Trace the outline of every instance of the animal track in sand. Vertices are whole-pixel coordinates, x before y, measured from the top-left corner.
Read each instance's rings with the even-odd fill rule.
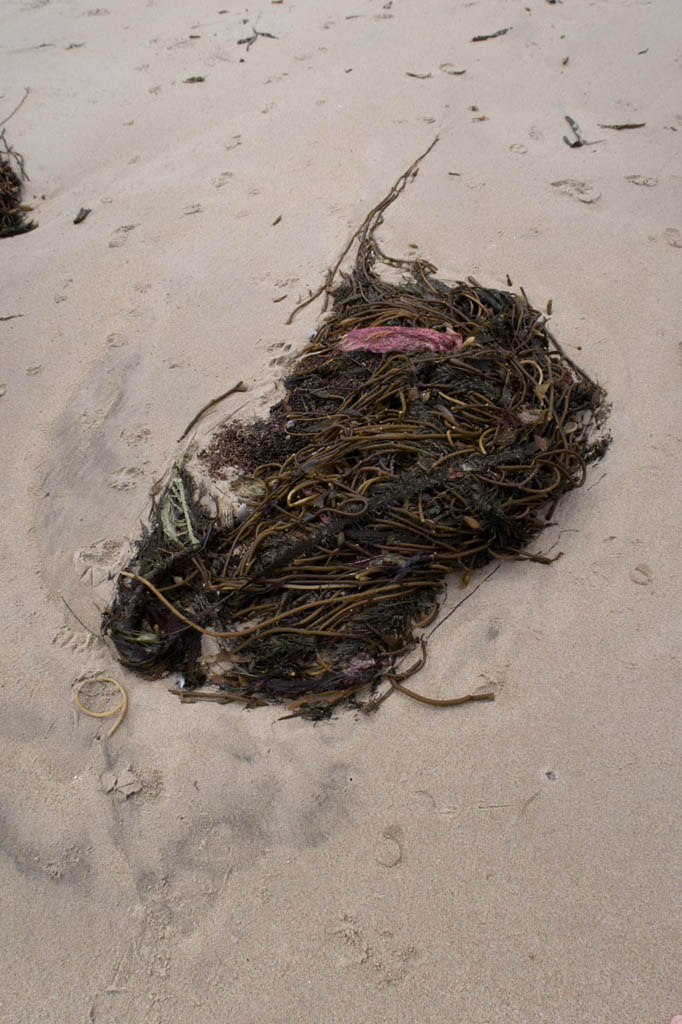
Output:
[[[145,442],[149,438],[151,431],[143,425],[133,425],[122,430],[120,434],[121,439],[130,447],[136,447]]]
[[[658,178],[637,174],[633,174],[625,177],[625,180],[636,185],[646,187],[656,187],[659,183]]]
[[[123,538],[114,537],[102,539],[85,548],[81,549],[74,554],[74,566],[82,582],[95,587],[111,578],[121,562],[123,553],[127,545],[127,541]]]
[[[668,227],[663,233],[663,239],[668,245],[676,249],[682,249],[682,233],[676,228]]]
[[[377,984],[381,988],[399,984],[405,979],[420,954],[415,945],[396,942],[396,938],[390,929],[369,928],[353,915],[343,913],[340,925],[331,931],[330,939],[339,952],[343,965],[349,968],[358,968],[368,973],[372,972]]]
[[[120,348],[128,344],[128,339],[126,335],[122,333],[114,332],[107,336],[106,343],[107,348],[112,349]]]
[[[223,171],[216,177],[211,180],[211,184],[217,189],[223,188],[234,176],[233,172],[229,171]]]
[[[81,886],[87,885],[91,871],[88,856],[89,850],[85,850],[76,844],[65,845],[57,840],[42,849],[31,840],[18,838],[14,829],[5,829],[5,834],[1,842],[2,851],[22,875],[34,878],[46,878],[53,882]]]
[[[378,864],[386,868],[390,868],[398,866],[402,862],[403,854],[403,848],[402,844],[403,834],[403,828],[398,824],[393,824],[384,829],[380,838],[375,845],[375,859]]]
[[[157,770],[153,770],[145,775],[128,763],[118,767],[114,766],[100,775],[100,784],[103,793],[110,794],[120,801],[126,801],[129,797],[139,794],[140,799],[154,800],[159,798],[163,787],[162,774]]]
[[[133,224],[131,225],[123,225],[117,228],[112,232],[112,236],[108,244],[110,248],[115,248],[122,247],[127,242],[128,236],[138,225]]]
[[[135,487],[143,475],[143,470],[138,467],[123,467],[113,474],[108,481],[108,486],[116,490],[124,491]]]
[[[593,186],[586,182],[573,179],[562,179],[551,183],[552,187],[557,189],[561,194],[585,204],[594,204],[600,199],[601,193]]]
[[[635,583],[641,586],[646,586],[650,585],[654,578],[651,568],[646,563],[642,563],[635,566],[630,573],[630,579]]]
[[[60,648],[71,650],[77,653],[83,653],[93,647],[97,641],[97,638],[90,634],[83,631],[76,632],[69,626],[64,624],[57,630],[52,639],[52,644]]]

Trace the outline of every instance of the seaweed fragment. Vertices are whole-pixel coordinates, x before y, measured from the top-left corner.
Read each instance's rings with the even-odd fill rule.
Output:
[[[489,33],[477,35],[471,38],[471,42],[479,42],[497,38],[506,34],[511,31],[511,27],[506,27]]]

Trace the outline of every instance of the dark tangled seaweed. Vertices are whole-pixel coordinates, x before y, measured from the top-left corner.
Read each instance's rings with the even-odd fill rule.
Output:
[[[151,530],[122,579],[104,625],[124,662],[145,671],[160,665],[181,667],[191,687],[214,683],[216,690],[176,691],[186,699],[240,700],[250,704],[287,700],[291,714],[322,717],[343,700],[360,705],[359,692],[370,688],[365,710],[377,706],[379,681],[389,682],[382,697],[423,664],[424,652],[408,672],[399,672],[400,661],[420,642],[420,631],[434,620],[446,577],[455,570],[465,576],[494,559],[550,560],[528,550],[527,545],[547,524],[561,495],[584,483],[587,463],[602,455],[608,442],[594,433],[606,416],[605,392],[566,356],[524,294],[488,289],[471,280],[452,287],[435,278],[435,267],[422,260],[400,261],[383,255],[373,235],[386,205],[379,205],[362,226],[354,268],[331,293],[333,309],[286,379],[286,393],[265,422],[224,426],[201,456],[214,476],[234,466],[257,488],[258,500],[230,525],[204,513],[190,475],[177,469],[154,511]],[[341,352],[336,344],[351,330],[378,324],[454,330],[467,340],[457,351],[444,352]],[[403,280],[393,284],[376,273],[381,262],[402,269]],[[201,650],[201,634],[219,641],[211,656]]]
[[[37,225],[26,218],[26,212],[32,208],[22,204],[23,180],[27,179],[22,156],[7,143],[3,129],[0,133],[0,238],[8,237],[28,232],[34,229]]]

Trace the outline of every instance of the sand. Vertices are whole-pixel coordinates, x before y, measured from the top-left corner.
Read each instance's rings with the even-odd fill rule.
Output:
[[[122,0],[105,9],[63,0],[5,0],[0,13],[0,121],[31,87],[25,103],[6,126],[8,139],[25,155],[38,230],[0,243],[2,357],[2,716],[0,1019],[4,1024],[250,1022],[667,1024],[682,1008],[680,745],[680,276],[682,269],[682,61],[679,0],[392,1],[258,0],[250,6]],[[198,440],[245,402],[244,416],[273,399],[289,353],[301,349],[320,312],[318,304],[284,325],[295,303],[316,287],[358,223],[437,132],[441,139],[380,230],[385,249],[398,256],[421,251],[451,281],[471,274],[491,286],[522,285],[538,306],[554,299],[553,327],[568,352],[610,390],[614,444],[582,489],[565,499],[540,546],[565,552],[554,565],[506,564],[435,634],[418,689],[436,696],[454,696],[486,683],[500,692],[496,702],[437,711],[396,695],[368,720],[344,712],[330,723],[277,722],[278,711],[181,704],[167,693],[168,680],[146,681],[129,673],[66,611],[61,596],[93,631],[113,591],[110,577],[149,508],[149,489],[179,452],[176,439],[200,406],[241,378],[249,385],[202,420]],[[73,709],[73,684],[98,672],[116,676],[129,691],[130,709],[117,734]],[[594,145],[571,149],[562,141],[568,113]],[[646,127],[618,132],[597,125],[644,121]],[[475,44],[470,37],[507,27],[506,35]],[[71,223],[82,205],[93,210],[82,224]]]

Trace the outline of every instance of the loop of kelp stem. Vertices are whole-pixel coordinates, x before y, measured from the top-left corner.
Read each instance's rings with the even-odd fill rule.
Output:
[[[73,688],[75,702],[78,709],[87,716],[95,718],[108,718],[120,713],[118,718],[107,734],[107,738],[111,737],[121,724],[126,713],[128,705],[128,698],[125,689],[116,679],[109,677],[94,677],[96,678],[81,680]],[[97,712],[85,707],[80,700],[80,692],[83,686],[91,683],[109,683],[116,687],[121,693],[121,702],[115,707],[102,712]]]

